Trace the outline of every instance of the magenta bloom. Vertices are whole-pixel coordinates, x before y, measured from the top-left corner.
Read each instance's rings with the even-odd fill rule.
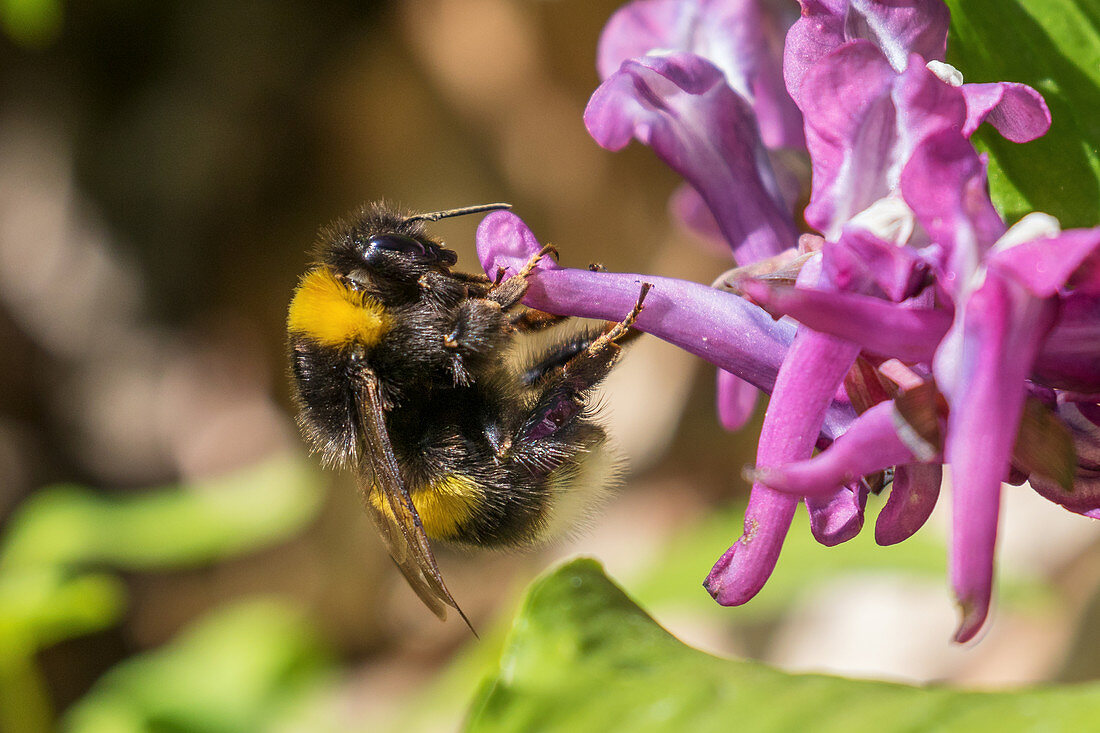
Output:
[[[771,157],[769,150],[804,148],[802,116],[784,87],[780,64],[786,30],[797,19],[792,7],[763,0],[636,0],[613,14],[600,37],[597,66],[604,83],[594,94],[585,113],[585,124],[595,140],[608,149],[619,150],[634,138],[647,145],[686,181],[670,202],[673,212],[687,225],[704,236],[726,240],[738,264],[747,265],[793,248],[797,234],[791,209],[803,186],[786,160]],[[759,392],[737,376],[720,370],[718,381],[718,412],[723,425],[735,431],[751,416]]]
[[[635,324],[637,328],[676,345],[732,373],[761,390],[771,392],[796,329],[792,323],[775,320],[763,310],[736,295],[696,283],[650,275],[625,274],[563,268],[544,257],[530,278],[524,304],[547,312],[614,321],[620,320],[633,308],[643,281],[653,286],[646,300],[646,305]],[[477,231],[478,256],[485,271],[495,277],[502,267],[506,275],[516,273],[542,246],[531,231],[514,213],[497,211],[484,218]],[[848,401],[829,400],[824,419],[823,435],[829,440],[843,433],[855,416]]]
[[[696,227],[724,238],[740,268],[724,275],[720,289],[661,277],[569,270],[544,262],[532,277],[526,304],[556,313],[618,320],[631,308],[642,281],[655,284],[637,326],[719,365],[719,404],[723,425],[738,426],[752,406],[745,384],[772,393],[760,439],[743,534],[719,559],[703,584],[722,605],[749,601],[770,577],[799,501],[805,501],[815,538],[829,546],[859,533],[872,476],[892,470],[893,482],[874,529],[879,544],[899,543],[921,527],[937,501],[945,465],[954,487],[949,577],[962,613],[956,640],[972,639],[989,614],[1001,482],[1029,480],[1037,492],[1077,513],[1100,516],[1100,228],[1061,232],[1055,220],[1035,213],[1009,229],[989,199],[984,162],[968,139],[986,121],[1012,142],[1026,142],[1046,133],[1052,119],[1040,94],[1016,83],[964,84],[961,73],[944,63],[949,12],[940,0],[801,0],[802,16],[792,23],[759,0],[638,0],[617,11],[601,36],[598,67],[603,80],[584,113],[588,132],[604,147],[616,151],[635,139],[647,145],[690,185],[676,196],[676,210]],[[478,249],[485,271],[517,270],[539,244],[518,218],[503,212],[488,216],[478,231]],[[800,218],[793,210],[784,171],[771,152],[804,144],[811,163],[810,202]],[[780,74],[778,34],[788,26]],[[799,235],[795,222],[801,219],[819,232]]]
[[[723,73],[709,61],[693,54],[676,53],[627,60],[593,95],[584,114],[589,133],[603,146],[614,151],[623,148],[635,137],[653,148],[659,157],[686,179],[705,202],[739,263],[746,264],[774,255],[796,244],[797,233],[762,144],[751,107],[727,85]]]
[[[794,7],[760,0],[640,0],[628,4],[612,15],[601,34],[597,55],[597,69],[602,80],[611,78],[625,61],[653,54],[684,52],[706,59],[723,73],[726,85],[750,106],[764,142],[768,148],[800,148],[804,144],[801,115],[786,91],[780,63],[786,31],[797,17]]]
[[[835,240],[824,247],[835,280],[850,294],[748,285],[744,290],[758,300],[819,330],[849,339],[870,355],[930,366],[949,408],[942,444],[931,445],[932,456],[918,456],[904,416],[891,412],[896,427],[875,441],[867,430],[885,417],[885,408],[869,411],[821,458],[755,474],[771,486],[804,495],[830,491],[843,480],[894,466],[906,466],[904,492],[912,494],[912,467],[920,463],[950,463],[955,488],[950,576],[963,616],[956,640],[972,639],[988,615],[1001,482],[1009,478],[1029,377],[1040,362],[1048,375],[1078,379],[1073,388],[1088,392],[1100,370],[1096,349],[1076,341],[1044,356],[1042,346],[1050,331],[1076,335],[1095,315],[1078,293],[1070,295],[1079,313],[1059,324],[1060,301],[1075,281],[1090,281],[1097,244],[1096,232],[1076,232],[1021,241],[1008,235],[986,192],[984,165],[965,138],[985,117],[1002,116],[1000,130],[1012,139],[1031,139],[1049,127],[1049,115],[1037,94],[1019,85],[984,85],[973,91],[944,80],[923,65],[923,56],[911,53],[905,66],[897,67],[906,39],[920,38],[927,47],[931,23],[917,23],[920,31],[896,36],[897,44],[838,38],[832,22],[816,40],[806,27],[813,12],[799,20],[788,39],[788,59],[816,58],[811,65],[787,70],[806,117],[808,146],[814,162],[814,193],[805,218]],[[911,516],[883,512],[877,532],[880,541],[895,541],[916,529]],[[928,514],[937,489],[927,479],[915,502],[921,522]],[[882,237],[912,249],[912,255],[888,254]],[[923,266],[932,276],[923,293],[912,288]],[[892,213],[891,217],[869,215],[875,208]],[[975,101],[995,88],[986,103]],[[813,51],[800,54],[800,41]]]

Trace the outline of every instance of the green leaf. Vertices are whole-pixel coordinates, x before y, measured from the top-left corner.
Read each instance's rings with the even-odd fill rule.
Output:
[[[512,629],[495,675],[485,682],[473,705],[466,729],[471,733],[550,731],[589,732],[628,731],[632,733],[747,730],[757,732],[806,730],[849,733],[854,730],[977,733],[981,731],[1078,731],[1091,729],[1100,713],[1100,684],[1019,690],[1001,693],[981,693],[810,675],[790,675],[757,663],[717,658],[688,647],[667,633],[605,576],[596,561],[578,559],[534,582]],[[897,633],[885,623],[879,633]]]
[[[121,497],[110,497],[76,486],[59,486],[42,490],[25,502],[13,518],[0,555],[0,572],[18,568],[49,566],[75,566],[104,563],[127,569],[148,569],[192,565],[255,549],[292,534],[316,514],[322,495],[317,474],[302,460],[282,458],[217,479],[192,485],[160,489]]]
[[[39,48],[49,45],[57,39],[62,29],[63,9],[61,0],[0,0],[0,27],[8,37],[20,45],[30,48]]]
[[[259,601],[243,603],[214,612],[162,649],[131,658],[108,672],[67,715],[62,729],[74,733],[120,733],[148,731],[194,731],[206,733],[247,733],[264,729],[310,699],[330,676],[331,662],[306,619],[280,601]]]
[[[45,647],[67,639],[101,630],[116,622],[126,608],[125,593],[121,580],[107,575],[90,573],[74,575],[55,568],[37,568],[0,574],[0,657],[4,657],[8,651],[32,654]]]
[[[1096,0],[948,0],[952,18],[947,60],[962,72],[966,82],[1014,81],[1026,83],[1043,93],[1054,120],[1049,134],[1023,146],[1006,141],[988,125],[983,125],[974,139],[980,149],[990,154],[990,184],[994,202],[1011,222],[1034,209],[1055,215],[1065,227],[1086,227],[1100,224],[1100,87],[1100,2]]]
[[[116,622],[125,608],[125,592],[120,581],[114,577],[91,573],[74,576],[55,567],[18,570],[0,574],[0,732],[51,730],[53,713],[45,683],[35,663],[35,655],[42,648],[61,641],[103,629]]]
[[[193,565],[255,548],[290,535],[316,514],[322,494],[316,474],[300,460],[280,459],[213,481],[113,498],[77,486],[56,487],[40,491],[23,504],[11,520],[0,553],[0,731],[51,729],[48,695],[33,659],[39,650],[64,640],[99,630],[117,622],[125,608],[125,590],[120,579],[88,570],[88,566],[108,564],[121,568],[140,569]]]
[[[4,573],[0,578],[0,731],[38,731],[53,730],[53,712],[45,682],[35,663],[35,654],[43,647],[106,628],[119,619],[125,604],[122,582],[115,578],[89,573],[74,577],[56,568],[38,568]]]

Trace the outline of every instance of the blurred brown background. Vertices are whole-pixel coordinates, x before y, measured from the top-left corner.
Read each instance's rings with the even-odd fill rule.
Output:
[[[0,519],[43,485],[64,480],[123,497],[159,485],[221,476],[276,454],[305,454],[292,423],[283,352],[285,309],[318,227],[365,201],[383,198],[423,211],[505,200],[573,267],[599,261],[612,270],[650,272],[707,282],[730,265],[721,252],[689,239],[668,220],[665,203],[677,181],[641,146],[610,154],[587,137],[580,116],[596,84],[595,40],[618,0],[421,0],[357,3],[264,0],[253,2],[100,0],[82,3],[28,3],[42,12],[0,38],[0,375]],[[105,671],[136,652],[158,647],[219,603],[256,593],[277,593],[305,606],[347,674],[336,686],[352,720],[420,685],[469,635],[459,623],[439,624],[417,601],[388,562],[347,477],[326,473],[323,507],[302,531],[272,547],[214,564],[165,572],[125,572],[130,603],[122,624],[51,647],[40,655],[48,694],[62,708],[81,697]],[[528,555],[469,556],[442,550],[439,556],[455,595],[482,629],[553,556],[593,552],[622,576],[657,560],[670,534],[744,494],[740,468],[753,460],[755,429],[733,436],[722,433],[713,414],[713,370],[653,339],[635,346],[605,389],[606,417],[632,468],[624,487],[584,538]],[[732,615],[706,621],[672,614],[657,617],[690,640],[716,650],[770,656],[751,624],[737,635]],[[1003,657],[962,656],[916,661],[898,675],[1003,681]],[[1066,638],[1037,632],[1039,648],[1009,681],[1042,678],[1058,665]],[[459,219],[435,227],[472,270],[474,219]],[[1051,560],[1054,569],[1092,588],[1095,562],[1076,565],[1085,537]],[[952,615],[940,575],[932,635],[946,651]],[[825,644],[808,662],[794,653],[794,666],[821,667],[833,653]],[[709,567],[700,563],[683,585],[709,603],[698,584]],[[792,629],[835,624],[803,615]],[[775,643],[804,650],[793,631]],[[731,543],[741,531],[736,518],[723,536]],[[898,590],[901,605],[920,605]],[[1002,618],[995,634],[1014,629]]]
[[[0,516],[42,485],[66,480],[114,493],[221,474],[281,451],[305,452],[291,423],[283,350],[285,308],[318,227],[363,202],[383,198],[422,211],[504,199],[574,267],[597,261],[614,270],[651,271],[709,281],[727,260],[684,241],[668,222],[665,200],[676,181],[641,147],[612,156],[589,139],[580,118],[597,80],[594,68],[595,39],[617,2],[476,0],[353,3],[296,1],[147,3],[122,1],[63,4],[60,17],[14,31],[0,42],[0,366],[8,384],[0,393]],[[327,475],[332,487],[320,516],[305,533],[279,547],[207,568],[128,577],[132,604],[123,626],[62,644],[44,653],[50,688],[62,706],[80,696],[104,670],[133,652],[162,643],[207,609],[230,597],[267,590],[299,597],[316,610],[327,637],[350,659],[371,659],[395,649],[436,659],[468,637],[459,624],[439,625],[409,594],[383,555],[346,476]],[[698,370],[706,373],[689,398],[698,415],[682,435],[675,465],[655,474],[675,477],[675,493],[650,491],[648,499],[621,507],[623,531],[611,545],[631,557],[654,528],[695,512],[702,496],[733,495],[753,444],[701,460],[716,441],[710,371],[661,344],[641,345],[610,391],[634,393],[606,410],[637,469],[655,471]],[[476,622],[486,623],[500,599],[548,562],[544,556],[466,557],[443,552],[452,587]],[[436,229],[473,269],[473,219],[442,222]]]

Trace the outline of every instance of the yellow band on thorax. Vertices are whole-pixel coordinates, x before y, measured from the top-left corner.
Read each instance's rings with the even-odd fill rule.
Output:
[[[355,343],[371,346],[377,343],[390,326],[390,320],[383,307],[377,301],[349,288],[335,278],[327,267],[317,267],[303,276],[290,304],[287,326],[290,333],[305,336],[324,346],[341,347]]]

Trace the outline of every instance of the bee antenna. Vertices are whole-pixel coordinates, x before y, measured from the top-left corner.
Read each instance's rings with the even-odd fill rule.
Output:
[[[405,222],[424,221],[434,222],[442,219],[499,210],[510,209],[512,204],[504,203],[491,203],[441,211],[413,215],[407,218]]]

